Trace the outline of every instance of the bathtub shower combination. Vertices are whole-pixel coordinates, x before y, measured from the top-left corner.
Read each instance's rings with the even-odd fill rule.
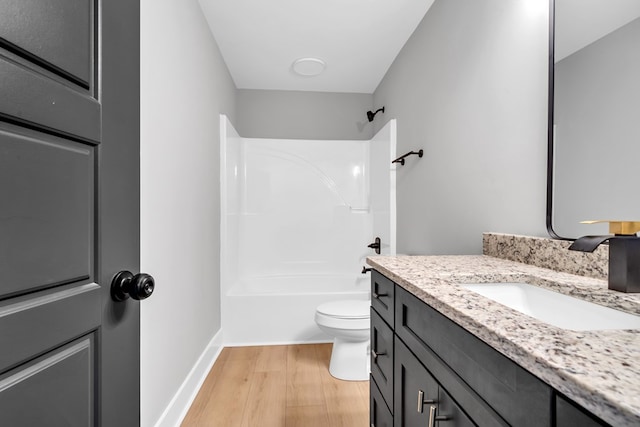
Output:
[[[395,165],[390,164],[395,155],[395,120],[391,120],[372,140],[298,140],[241,138],[226,117],[221,115],[221,278],[222,326],[225,343],[229,345],[246,345],[325,342],[330,340],[313,321],[316,307],[327,301],[369,298],[369,274],[361,274],[365,258],[376,253],[366,246],[380,236],[382,254],[395,254]]]

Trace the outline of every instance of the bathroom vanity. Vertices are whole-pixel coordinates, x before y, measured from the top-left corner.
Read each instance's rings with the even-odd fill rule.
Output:
[[[367,262],[373,267],[371,282],[371,425],[376,427],[389,426],[607,426],[640,426],[640,330],[572,330],[556,327],[507,307],[461,286],[465,283],[527,283],[635,314],[640,314],[640,297],[636,294],[623,294],[608,290],[606,280],[562,272],[563,265],[548,265],[556,270],[486,255],[478,256],[436,256],[370,257]],[[566,264],[563,252],[554,257],[543,256],[546,262]],[[584,257],[586,269],[597,267],[592,258]],[[530,247],[523,251],[531,259],[537,255]],[[536,239],[534,245],[545,244],[544,239]],[[538,255],[547,249],[538,247]]]

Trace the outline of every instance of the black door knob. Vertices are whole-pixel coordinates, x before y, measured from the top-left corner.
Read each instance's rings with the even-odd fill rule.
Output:
[[[124,301],[130,297],[136,300],[142,300],[148,298],[154,292],[155,282],[152,276],[144,273],[139,273],[135,275],[128,271],[121,271],[114,276],[111,285],[111,296],[114,301]]]

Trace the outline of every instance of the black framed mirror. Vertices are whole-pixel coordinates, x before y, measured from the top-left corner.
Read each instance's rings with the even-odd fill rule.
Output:
[[[608,234],[607,224],[593,225],[579,224],[583,220],[640,220],[640,195],[637,188],[640,178],[640,76],[640,0],[550,0],[549,75],[549,97],[546,223],[549,234],[554,238],[571,239],[590,234]]]

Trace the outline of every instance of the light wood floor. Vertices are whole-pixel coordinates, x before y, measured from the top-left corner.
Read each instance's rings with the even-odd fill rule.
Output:
[[[200,426],[241,427],[341,427],[365,427],[369,425],[369,381],[337,381],[328,372],[331,349],[331,344],[299,345],[225,348],[219,356],[183,422],[182,427]]]

